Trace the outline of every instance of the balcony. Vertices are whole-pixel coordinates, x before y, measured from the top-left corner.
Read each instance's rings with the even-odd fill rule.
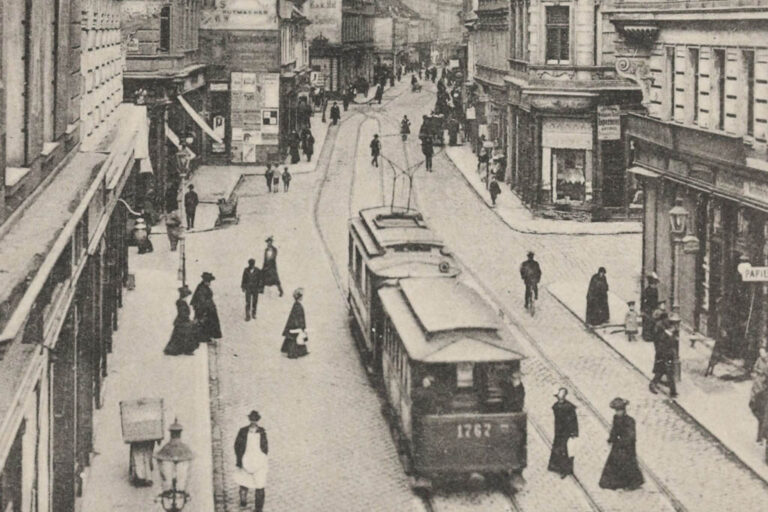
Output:
[[[675,154],[683,154],[693,156],[728,165],[746,165],[747,152],[743,137],[680,124],[669,121],[664,121],[637,114],[629,114],[625,118],[626,137],[640,139],[662,147]]]

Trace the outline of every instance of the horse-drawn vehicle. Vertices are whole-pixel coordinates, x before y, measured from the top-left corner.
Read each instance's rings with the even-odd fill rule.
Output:
[[[433,145],[442,146],[444,145],[444,132],[446,128],[446,124],[445,117],[442,115],[433,114],[425,117],[423,124],[420,130],[420,137],[429,137]]]

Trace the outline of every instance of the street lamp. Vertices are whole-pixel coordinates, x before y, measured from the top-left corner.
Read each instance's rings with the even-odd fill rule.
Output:
[[[118,198],[118,202],[123,204],[130,213],[136,218],[132,232],[133,232],[134,239],[139,247],[148,238],[148,227],[141,213],[133,210],[127,202],[121,198]]]
[[[169,429],[171,437],[167,444],[162,447],[155,455],[162,482],[162,492],[158,497],[165,512],[180,512],[191,498],[187,491],[191,465],[195,455],[189,447],[181,441],[182,427],[176,419]]]
[[[670,219],[670,230],[674,247],[673,254],[673,284],[672,307],[679,306],[679,295],[680,291],[679,278],[680,253],[687,227],[687,222],[689,214],[683,205],[683,198],[676,198],[674,207],[670,209],[669,213]]]
[[[677,382],[681,382],[681,365],[679,355],[679,346],[680,330],[681,318],[679,314],[679,306],[674,306],[671,313],[668,318],[670,325],[670,329],[673,339],[674,344],[673,351],[674,352],[673,359],[673,377]]]
[[[190,169],[190,160],[187,146],[193,142],[193,138],[189,136],[182,143],[176,154],[177,162],[177,166],[181,180],[180,182],[179,201],[179,209],[182,219],[187,218],[185,208],[184,197],[186,186],[186,182]],[[179,278],[182,282],[182,290],[189,291],[186,281],[186,250],[185,233],[182,231],[180,238],[180,262],[178,274]]]

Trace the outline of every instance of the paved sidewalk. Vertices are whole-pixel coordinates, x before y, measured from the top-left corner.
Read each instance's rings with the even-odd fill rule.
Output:
[[[467,181],[484,202],[495,211],[498,216],[511,228],[521,233],[538,234],[591,235],[610,235],[642,232],[642,225],[638,222],[584,222],[536,218],[524,205],[513,191],[507,187],[502,189],[502,193],[497,197],[497,205],[493,207],[484,183],[477,171],[477,156],[472,152],[470,144],[459,146],[445,146],[445,153],[464,176]]]
[[[740,459],[764,479],[768,481],[768,466],[764,459],[765,449],[755,442],[756,422],[748,406],[752,381],[744,376],[744,370],[727,362],[719,363],[715,368],[713,376],[704,377],[712,348],[711,342],[697,342],[691,347],[691,333],[682,331],[680,343],[680,354],[682,377],[678,387],[679,397],[674,401],[715,436]],[[652,371],[654,355],[653,343],[644,342],[641,337],[635,343],[628,342],[622,327],[624,316],[627,310],[626,301],[609,292],[609,305],[611,313],[610,326],[594,329],[594,333],[650,380],[653,376]],[[583,322],[586,309],[586,283],[569,281],[554,283],[548,287],[549,292]],[[660,390],[666,391],[666,387],[660,386]],[[700,335],[693,339],[699,340]]]
[[[136,488],[129,483],[129,446],[122,441],[119,401],[146,397],[159,397],[164,399],[166,437],[161,445],[168,441],[167,427],[177,418],[184,428],[182,439],[196,453],[189,488],[193,499],[183,510],[191,512],[212,512],[213,508],[211,432],[209,403],[207,346],[201,346],[193,356],[165,356],[162,351],[171,334],[179,282],[176,278],[178,253],[169,251],[166,237],[153,237],[155,252],[140,256],[131,248],[130,267],[136,278],[136,289],[124,292],[124,305],[120,313],[118,331],[114,332],[113,351],[109,358],[108,376],[105,380],[105,399],[103,407],[94,413],[94,457],[85,483],[81,510],[88,512],[124,511],[135,512],[162,509],[154,500],[160,491],[161,481],[156,465],[152,487]]]

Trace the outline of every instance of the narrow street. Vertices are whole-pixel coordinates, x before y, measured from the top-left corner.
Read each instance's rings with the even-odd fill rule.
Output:
[[[191,276],[207,270],[217,275],[214,284],[225,336],[212,352],[211,373],[219,394],[214,399],[214,431],[221,434],[217,480],[221,510],[237,510],[237,489],[231,479],[234,435],[252,408],[260,411],[271,442],[267,510],[423,510],[426,505],[435,510],[669,510],[734,511],[763,498],[768,487],[690,417],[663,396],[648,394],[647,380],[610,349],[546,291],[549,285],[565,279],[587,281],[598,265],[606,266],[612,290],[623,296],[633,296],[638,278],[640,238],[637,234],[606,236],[537,235],[514,232],[489,210],[442,151],[435,155],[435,174],[417,170],[412,201],[466,266],[465,272],[478,281],[529,350],[523,367],[530,424],[528,486],[513,498],[490,490],[436,491],[426,503],[410,490],[380,409],[380,399],[363,371],[348,327],[346,305],[346,220],[359,209],[392,201],[392,167],[371,167],[369,142],[375,132],[381,135],[384,156],[404,168],[407,156],[396,130],[403,113],[416,120],[431,108],[433,93],[412,94],[401,84],[386,94],[383,106],[354,106],[328,134],[313,173],[296,176],[288,193],[268,194],[262,176],[247,177],[239,187],[240,224],[189,238]],[[611,415],[608,403],[617,393],[627,398],[638,425],[638,450],[647,483],[634,493],[607,491],[596,485],[607,454]],[[559,385],[569,388],[579,413],[581,437],[575,448],[576,476],[563,481],[545,468],[552,436],[551,395]],[[249,256],[260,264],[266,236],[275,235],[285,296],[270,288],[261,296],[257,321],[245,322],[239,276]],[[310,338],[310,357],[289,361],[279,351],[281,331],[291,305],[291,291],[304,286]],[[536,317],[524,316],[518,268],[527,250],[534,250],[545,272]],[[396,205],[407,200],[407,182],[398,179],[394,193]],[[408,164],[419,162],[418,138],[407,142]],[[722,475],[717,481],[698,477],[703,472]],[[223,253],[211,247],[227,247]]]

